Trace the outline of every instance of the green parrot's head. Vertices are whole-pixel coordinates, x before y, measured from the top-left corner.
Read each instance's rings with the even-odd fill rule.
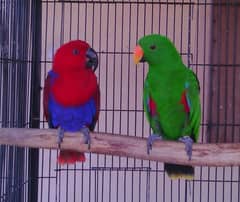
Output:
[[[134,61],[136,65],[140,62],[146,62],[151,65],[171,64],[173,61],[177,62],[180,60],[181,62],[181,58],[173,43],[166,37],[162,35],[156,34],[151,34],[153,35],[149,35],[145,36],[138,40],[138,44],[135,49],[134,52]]]

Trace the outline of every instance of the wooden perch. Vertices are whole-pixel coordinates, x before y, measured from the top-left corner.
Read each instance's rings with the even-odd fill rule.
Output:
[[[158,141],[154,142],[153,148],[149,156],[147,153],[146,142],[146,138],[135,137],[102,133],[91,133],[91,147],[88,151],[87,145],[83,143],[83,135],[80,133],[66,133],[61,147],[63,149],[72,149],[84,152],[91,152],[100,154],[104,154],[128,157],[134,157],[140,159],[188,165],[203,166],[240,166],[240,143],[206,144],[194,144],[193,147],[192,160],[189,161],[185,152],[183,143],[166,141]],[[58,149],[57,140],[57,130],[51,129],[35,129],[13,128],[0,128],[0,144],[13,145],[23,147],[45,148]]]

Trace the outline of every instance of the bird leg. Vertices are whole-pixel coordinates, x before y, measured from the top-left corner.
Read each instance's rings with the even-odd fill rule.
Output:
[[[162,140],[162,136],[158,134],[152,134],[148,137],[147,142],[147,150],[148,156],[150,154],[150,150],[152,150],[152,146],[154,141],[158,140]]]
[[[63,142],[64,134],[64,129],[60,127],[58,127],[58,142],[57,140],[58,144],[58,147],[60,150],[61,144]]]
[[[91,140],[90,136],[90,132],[89,128],[88,128],[84,126],[80,131],[82,133],[83,133],[85,141],[85,144],[88,144],[88,149],[90,149]]]
[[[185,150],[189,159],[190,160],[191,160],[192,154],[192,147],[193,141],[191,137],[189,136],[182,136],[184,137],[180,137],[179,140],[179,141],[184,143],[185,145]]]

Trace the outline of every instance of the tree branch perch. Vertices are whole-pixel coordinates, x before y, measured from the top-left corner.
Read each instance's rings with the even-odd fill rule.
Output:
[[[153,148],[149,156],[147,153],[146,142],[146,138],[135,137],[102,133],[91,133],[91,147],[89,151],[81,133],[70,133],[66,132],[61,148],[64,149],[72,149],[83,152],[91,152],[95,153],[113,155],[129,157],[133,157],[141,159],[172,163],[199,166],[240,166],[240,143],[203,144],[194,144],[193,147],[192,159],[190,162],[188,159],[184,149],[184,144],[179,142],[159,141],[154,142]],[[14,128],[0,128],[0,144],[20,146],[21,147],[45,148],[58,149],[57,140],[57,130],[51,129],[36,129]]]

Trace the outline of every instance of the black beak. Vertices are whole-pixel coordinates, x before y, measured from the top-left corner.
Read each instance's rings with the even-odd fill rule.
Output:
[[[86,62],[86,66],[90,68],[93,68],[93,71],[95,71],[98,65],[98,58],[97,54],[95,50],[91,48],[89,48],[86,53],[87,60]]]

